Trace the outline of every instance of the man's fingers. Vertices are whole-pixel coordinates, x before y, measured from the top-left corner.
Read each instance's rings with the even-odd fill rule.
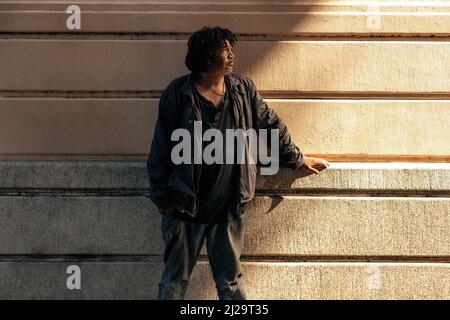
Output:
[[[329,162],[323,159],[320,159],[322,160],[318,163],[322,166],[325,166],[327,169],[330,165]]]
[[[313,161],[309,161],[312,163],[305,163],[305,165],[304,166],[310,171],[316,174],[318,174],[321,172],[313,167],[315,166],[328,168],[330,165],[330,163],[324,159],[316,158],[317,159],[313,159]]]
[[[316,169],[310,166],[308,166],[308,169],[316,174],[319,174],[319,171]]]
[[[328,168],[329,167],[329,163],[324,160],[325,161],[315,161],[317,162],[313,163],[313,166],[324,167]]]

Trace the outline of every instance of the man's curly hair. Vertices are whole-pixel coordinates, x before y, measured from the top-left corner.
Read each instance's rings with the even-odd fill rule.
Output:
[[[233,47],[237,41],[236,37],[230,30],[216,26],[212,28],[204,27],[191,35],[188,41],[188,51],[185,60],[186,67],[195,74],[197,73],[206,71],[209,63],[215,63],[217,56],[217,51],[226,45],[226,39]]]

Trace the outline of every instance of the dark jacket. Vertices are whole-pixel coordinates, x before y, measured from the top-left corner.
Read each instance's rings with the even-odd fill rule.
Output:
[[[173,80],[162,93],[159,103],[159,112],[147,164],[150,186],[150,198],[162,213],[169,207],[175,207],[181,212],[195,217],[198,211],[199,206],[197,194],[201,171],[201,164],[186,164],[174,165],[171,160],[171,149],[179,141],[171,142],[171,133],[178,128],[187,128],[194,138],[194,121],[201,121],[200,111],[195,102],[192,74],[187,74]],[[226,74],[227,83],[230,84],[230,90],[234,103],[234,117],[238,128],[245,130],[252,128],[256,130],[261,129],[279,129],[280,140],[279,163],[295,169],[301,167],[305,159],[299,148],[293,142],[286,126],[273,110],[269,108],[258,92],[252,80],[238,73]],[[252,200],[255,194],[256,174],[256,165],[248,162],[248,147],[246,151],[245,164],[237,164],[239,168],[239,198],[241,204]]]

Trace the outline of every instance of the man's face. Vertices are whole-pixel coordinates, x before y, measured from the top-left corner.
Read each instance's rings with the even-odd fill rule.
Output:
[[[232,72],[234,67],[235,55],[233,51],[233,46],[228,42],[230,41],[226,40],[225,39],[226,43],[222,48],[218,50],[216,62],[212,64],[212,69],[219,71],[223,71],[224,75]]]

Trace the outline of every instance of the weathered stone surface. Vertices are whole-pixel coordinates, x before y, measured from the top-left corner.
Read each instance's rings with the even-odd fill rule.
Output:
[[[88,197],[60,196],[45,196],[27,197],[9,196],[0,198],[0,232],[1,254],[156,254],[162,252],[162,239],[159,231],[161,220],[160,214],[146,197],[112,197],[92,196]]]
[[[101,193],[103,189],[117,189],[125,191],[140,189],[145,189],[148,194],[149,182],[148,175],[145,161],[26,161],[4,160],[0,162],[0,188],[18,192],[22,189],[48,189],[49,192],[57,192],[58,189],[81,189],[85,192],[96,190]]]
[[[398,197],[331,197],[285,196],[281,197],[258,197],[248,207],[248,212],[252,219],[247,229],[246,249],[256,253],[276,255],[280,253],[287,254],[340,255],[389,255],[412,256],[416,255],[435,256],[448,256],[450,252],[450,214],[450,202],[448,198],[441,199]]]
[[[248,298],[253,299],[450,299],[450,265],[440,263],[289,263],[243,262],[244,278]],[[155,299],[163,265],[159,260],[146,262],[90,262],[84,261],[0,262],[0,299]],[[200,262],[194,270],[187,296],[188,299],[217,299],[215,288],[207,262]],[[70,275],[66,273],[67,267],[72,265],[79,265],[81,273],[81,290],[69,290],[65,284]]]
[[[287,126],[295,143],[307,154],[339,155],[395,156],[450,157],[450,145],[447,140],[450,135],[450,127],[444,119],[450,119],[450,101],[404,100],[335,100],[267,99],[268,105],[274,109]],[[7,157],[21,156],[30,159],[45,156],[51,159],[65,159],[94,156],[99,159],[114,157],[125,159],[141,159],[146,157],[149,153],[158,111],[158,99],[14,99],[0,99],[0,157]]]
[[[239,3],[202,1],[172,1],[156,2],[152,1],[126,2],[119,3],[110,0],[106,1],[84,2],[80,5],[82,16],[82,25],[81,32],[155,32],[190,33],[206,25],[223,25],[240,34],[291,34],[289,35],[328,33],[362,34],[379,33],[406,33],[447,34],[450,5],[448,1],[413,3],[409,1],[380,2],[369,7],[361,3],[354,3],[331,1],[317,1],[305,3],[279,3],[275,1],[239,1]],[[17,3],[0,4],[0,32],[74,32],[67,28],[64,22],[70,15],[66,13],[67,3],[52,3],[39,1],[29,1],[25,4]],[[376,18],[380,16],[380,24],[376,24]]]
[[[256,197],[246,208],[249,219],[245,240],[244,255],[268,255],[283,256],[288,255],[377,256],[450,256],[450,214],[450,202],[448,198],[424,198],[342,197],[278,196],[274,197]],[[162,240],[160,232],[161,217],[149,199],[142,196],[103,196],[99,197],[79,196],[6,196],[0,198],[0,230],[1,254],[123,254],[162,255]]]
[[[331,193],[334,192],[345,191],[356,194],[365,192],[365,190],[374,191],[390,190],[392,192],[396,191],[398,192],[415,190],[421,192],[446,191],[450,190],[450,164],[446,163],[408,163],[404,162],[378,163],[332,162],[329,168],[320,171],[319,175],[311,174],[305,171],[295,171],[287,168],[280,170],[278,174],[273,176],[269,176],[259,175],[257,181],[257,189],[261,191],[281,193],[284,192],[301,192],[307,190],[313,191],[317,189],[322,189]]]
[[[200,0],[154,2],[150,1],[119,2],[108,0],[82,2],[82,30],[75,32],[66,28],[67,4],[36,0],[19,3],[0,1],[0,71],[0,91],[12,99],[0,98],[0,159],[70,159],[79,158],[144,160],[149,150],[160,91],[175,77],[187,72],[184,62],[188,34],[204,25],[224,25],[240,35],[236,69],[253,79],[262,93],[290,99],[268,101],[287,124],[295,141],[306,154],[328,155],[334,159],[396,159],[449,160],[449,100],[411,100],[415,98],[447,99],[450,85],[450,43],[430,36],[449,36],[450,1],[382,3],[379,13],[366,5],[332,1],[284,3],[251,0],[222,3]],[[282,170],[276,177],[259,177],[258,192],[273,196],[259,196],[247,206],[249,222],[244,249],[244,272],[250,299],[450,299],[450,229],[449,164],[347,164],[335,163],[318,176],[305,176],[303,171]],[[53,299],[142,299],[155,297],[161,270],[160,216],[146,195],[148,184],[145,162],[11,162],[0,162],[0,299]],[[213,299],[217,297],[207,264],[203,261],[195,270],[188,299]],[[73,291],[66,289],[67,266],[77,264],[82,270],[82,290]],[[402,36],[396,41],[374,41],[371,36]],[[321,100],[295,100],[301,97],[313,97]],[[324,101],[324,97],[352,99]],[[379,27],[369,23],[379,18]],[[352,100],[364,97],[381,100]]]
[[[353,190],[355,194],[362,190],[388,190],[401,191],[416,190],[425,192],[450,191],[450,163],[408,163],[404,162],[386,163],[378,163],[332,162],[330,168],[320,171],[319,175],[312,174],[304,170],[292,170],[288,168],[280,168],[279,173],[273,176],[267,176],[259,175],[257,179],[257,190],[266,192],[283,193],[300,192],[308,190],[326,190],[333,192]],[[40,188],[55,192],[59,189],[82,189],[86,192],[96,190],[101,193],[103,189],[116,189],[129,192],[140,190],[148,193],[148,175],[145,161],[0,161],[0,189],[19,192],[23,189]]]
[[[259,90],[302,92],[374,93],[378,94],[447,92],[450,85],[450,42],[388,41],[241,41],[236,50],[236,70],[245,74],[254,80]],[[186,40],[103,40],[99,41],[71,40],[60,41],[50,40],[30,40],[8,39],[0,41],[0,68],[2,72],[0,79],[0,90],[101,91],[158,91],[164,89],[168,83],[176,77],[187,72],[184,62],[186,51]]]

